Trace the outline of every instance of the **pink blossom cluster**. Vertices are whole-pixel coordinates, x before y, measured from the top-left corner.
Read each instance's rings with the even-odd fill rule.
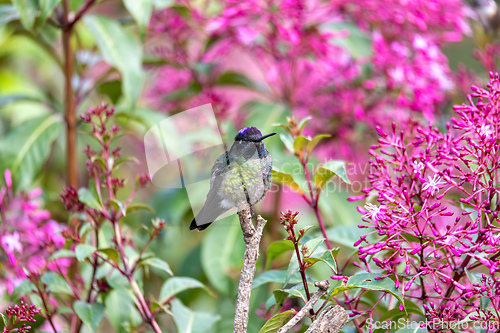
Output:
[[[65,243],[65,238],[60,234],[62,227],[50,218],[49,212],[41,208],[40,199],[41,189],[37,188],[26,193],[14,193],[11,174],[7,169],[4,174],[5,185],[0,188],[0,214],[1,218],[0,229],[0,256],[6,259],[0,262],[0,288],[5,289],[10,293],[26,278],[27,274],[41,271],[47,269],[56,270],[58,265],[62,270],[69,265],[66,259],[59,259],[50,263],[48,259],[51,253],[61,248]]]
[[[32,327],[25,323],[36,322],[35,317],[41,310],[41,308],[36,308],[35,304],[29,305],[21,301],[20,306],[16,304],[12,307],[8,307],[6,310],[6,316],[3,317],[4,327],[3,332],[6,333],[14,332],[23,333],[27,333]]]
[[[156,80],[147,89],[146,96],[150,104],[158,109],[170,112],[180,111],[208,103],[212,103],[214,109],[220,117],[224,117],[230,107],[230,101],[223,96],[215,85],[214,81],[218,73],[218,67],[216,63],[211,64],[203,58],[208,56],[201,47],[206,41],[207,36],[203,33],[205,20],[197,10],[191,7],[188,2],[179,1],[179,4],[185,6],[186,12],[176,8],[171,8],[153,13],[149,26],[149,47],[152,53],[168,64],[154,69]]]
[[[301,116],[315,115],[311,123],[315,132],[332,133],[341,147],[334,146],[339,156],[349,157],[351,144],[367,134],[359,128],[363,126],[385,125],[388,113],[393,119],[404,120],[416,116],[432,121],[448,98],[450,92],[454,87],[454,79],[445,56],[441,50],[444,43],[458,41],[468,30],[465,5],[459,0],[432,1],[428,0],[413,1],[393,0],[388,1],[358,0],[347,1],[261,0],[241,1],[226,0],[219,2],[219,10],[204,10],[181,1],[179,6],[188,8],[189,15],[175,7],[156,12],[150,23],[149,40],[157,54],[168,63],[158,69],[156,79],[147,92],[153,106],[172,112],[200,103],[211,102],[225,116],[233,114],[227,111],[241,108],[247,101],[257,99],[262,101],[285,104],[294,114]],[[218,76],[229,71],[241,73],[255,83],[238,85],[239,91],[218,84]],[[345,24],[350,24],[368,39],[369,54],[359,55],[344,45],[360,43]]]
[[[465,19],[467,10],[461,0],[434,1],[422,0],[411,1],[403,0],[390,0],[386,1],[370,0],[348,0],[346,1],[335,1],[343,12],[347,13],[365,29],[369,29],[374,26],[381,30],[388,40],[395,40],[401,38],[407,38],[411,40],[414,35],[425,34],[431,38],[433,42],[454,41],[460,40],[463,32],[468,32],[469,28]]]
[[[369,178],[371,187],[364,190],[365,197],[378,199],[358,208],[366,223],[359,226],[370,231],[358,241],[360,258],[365,269],[372,271],[371,262],[388,277],[393,279],[396,288],[400,289],[404,296],[424,306],[429,316],[445,322],[465,319],[469,315],[471,320],[483,318],[476,313],[485,314],[478,295],[483,293],[490,303],[489,320],[500,321],[498,314],[500,297],[498,293],[484,293],[490,284],[498,285],[500,268],[500,227],[498,219],[500,210],[500,161],[498,157],[500,149],[500,79],[498,73],[490,73],[491,79],[487,89],[472,87],[473,92],[468,99],[469,104],[455,106],[456,115],[444,131],[414,123],[409,131],[398,131],[394,123],[391,133],[377,127],[380,136],[379,143],[371,148],[372,158]],[[471,278],[477,273],[485,273],[479,284]]]

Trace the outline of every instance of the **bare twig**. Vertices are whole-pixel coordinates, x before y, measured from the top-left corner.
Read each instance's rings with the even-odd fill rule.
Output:
[[[238,290],[238,294],[235,315],[233,333],[246,333],[247,329],[249,314],[249,305],[253,279],[255,273],[256,265],[259,254],[259,246],[264,227],[267,222],[260,216],[257,217],[257,224],[255,228],[252,222],[251,212],[249,208],[245,208],[238,212],[240,222],[243,233],[245,245],[245,251],[243,267],[241,273]]]
[[[349,319],[349,317],[344,308],[339,305],[334,306],[330,306],[326,308],[307,330],[305,333],[336,333],[340,331],[344,326]]]
[[[286,333],[291,329],[299,322],[303,319],[307,312],[311,311],[316,302],[323,296],[327,293],[330,286],[329,280],[324,280],[315,282],[315,286],[319,288],[311,297],[310,299],[304,306],[289,322],[279,329],[277,333]]]

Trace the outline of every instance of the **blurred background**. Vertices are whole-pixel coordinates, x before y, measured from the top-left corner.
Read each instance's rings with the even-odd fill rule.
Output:
[[[224,141],[231,142],[239,128],[256,125],[263,133],[286,133],[276,124],[285,123],[287,117],[310,118],[305,127],[306,135],[329,134],[318,146],[311,161],[315,163],[333,159],[346,160],[351,186],[341,182],[330,183],[321,197],[320,209],[335,246],[341,246],[340,260],[350,257],[354,250],[353,244],[363,233],[357,226],[361,219],[355,204],[345,200],[365,187],[370,147],[377,141],[376,125],[388,129],[392,122],[409,125],[418,122],[444,128],[453,113],[452,106],[466,102],[471,83],[480,86],[489,80],[488,72],[497,70],[500,18],[496,1],[422,0],[417,1],[395,0],[253,0],[245,1],[103,0],[66,0],[67,11],[75,24],[69,27],[59,24],[65,12],[61,0],[0,0],[0,171],[11,170],[15,192],[24,193],[41,188],[40,205],[62,226],[70,221],[59,196],[64,186],[86,187],[89,181],[82,149],[96,143],[82,132],[89,126],[81,123],[80,114],[104,102],[116,107],[115,122],[127,132],[118,143],[124,154],[135,157],[140,163],[121,166],[119,173],[129,182],[134,182],[136,173],[148,171],[144,150],[144,135],[152,127],[168,117],[197,106],[211,103]],[[211,314],[198,320],[219,319],[209,329],[214,332],[232,332],[235,298],[244,249],[240,228],[235,215],[221,220],[202,233],[189,231],[188,226],[194,215],[185,189],[150,186],[138,195],[155,210],[129,215],[125,218],[130,237],[138,244],[144,244],[148,239],[140,227],[156,216],[165,219],[167,227],[152,244],[150,250],[168,263],[177,276],[193,277],[206,284],[211,292],[200,289],[183,292],[177,296],[190,310]],[[285,238],[285,232],[279,223],[279,212],[286,209],[300,211],[300,225],[316,224],[313,210],[295,192],[277,184],[256,211],[269,220],[261,248],[263,255],[271,243]],[[300,165],[277,136],[265,141],[278,169],[291,173],[299,184],[305,185]],[[249,332],[257,332],[265,321],[264,303],[268,300],[272,286],[264,285],[253,291]],[[145,294],[156,294],[167,274],[157,272],[144,278]],[[286,267],[290,256],[285,253],[274,260],[262,260],[256,272]],[[116,318],[106,319],[100,326],[103,332],[111,325],[120,332],[120,319],[137,317],[137,310],[129,309]],[[166,332],[175,331],[176,323],[167,315],[160,320]],[[3,305],[10,301],[7,272],[3,277]],[[328,274],[323,267],[313,266],[311,274],[318,277]],[[194,199],[201,206],[205,194]]]

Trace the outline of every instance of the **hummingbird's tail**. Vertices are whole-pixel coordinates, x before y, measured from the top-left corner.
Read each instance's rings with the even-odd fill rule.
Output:
[[[192,221],[190,225],[190,230],[198,229],[198,231],[204,230],[212,223],[216,220],[218,216],[219,216],[228,209],[223,208],[217,203],[216,205],[214,201],[212,205],[207,199],[207,201],[200,211]]]
[[[206,229],[212,222],[204,224],[200,226],[198,226],[196,222],[196,218],[194,219],[193,219],[190,225],[190,230],[198,229],[198,231],[202,231]]]

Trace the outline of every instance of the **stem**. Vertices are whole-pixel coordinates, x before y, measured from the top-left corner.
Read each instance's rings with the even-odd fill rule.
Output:
[[[67,176],[67,185],[78,188],[78,175],[76,137],[76,119],[74,98],[73,93],[72,78],[74,71],[74,56],[71,44],[72,27],[74,22],[70,23],[69,18],[69,0],[63,0],[63,10],[62,39],[64,59],[64,67],[65,85],[64,89],[65,93],[65,118],[67,134],[66,146],[67,152]]]
[[[297,239],[295,236],[295,232],[293,228],[292,227],[290,231],[293,238],[293,242],[299,266],[299,272],[300,272],[305,291],[308,303],[311,299],[310,294],[308,286],[307,279],[305,273],[305,265],[302,259],[301,258]],[[310,313],[312,317],[313,315],[314,317],[314,312],[311,307]]]
[[[90,7],[94,4],[95,0],[87,0],[76,13],[74,18],[72,22],[70,22],[70,25],[74,25],[84,14]]]
[[[257,218],[257,227],[253,226],[250,210],[249,208],[244,208],[238,212],[240,223],[243,233],[245,245],[245,251],[244,260],[239,283],[237,300],[235,312],[234,325],[233,333],[247,333],[247,329],[249,316],[249,306],[253,280],[259,255],[259,246],[265,224],[268,222],[259,215]]]
[[[45,296],[45,292],[41,290],[37,282],[35,285],[36,285],[36,288],[42,301],[42,303],[46,313],[47,319],[48,320],[50,325],[52,328],[54,333],[57,333],[57,331],[53,322],[52,317],[52,316],[49,311]]]
[[[90,285],[87,297],[87,302],[90,302],[93,288],[94,283],[97,269],[98,267],[98,258],[96,254],[94,254],[94,259],[92,276],[91,278]],[[98,249],[99,247],[99,230],[97,229],[95,229],[95,248]]]
[[[139,304],[141,304],[143,312],[144,312],[145,321],[148,322],[153,329],[155,333],[162,333],[162,332],[158,324],[155,319],[152,315],[147,304],[143,295],[135,279],[132,274],[129,274],[128,278],[134,293],[138,299]]]
[[[300,159],[301,163],[303,167],[309,190],[310,198],[310,202],[308,202],[310,205],[314,210],[324,238],[325,238],[325,245],[326,243],[328,249],[331,250],[332,248],[327,236],[326,231],[323,220],[319,211],[318,203],[319,197],[319,193],[315,196],[312,188],[311,179],[308,168],[307,167],[307,161],[302,159]],[[303,197],[306,198],[306,196]]]
[[[332,248],[332,247],[327,236],[327,235],[324,223],[321,216],[317,202],[316,200],[313,207],[317,218],[323,235],[325,239],[325,244],[326,244],[328,249],[331,250]]]
[[[146,250],[149,246],[154,238],[153,234],[152,236],[151,234],[147,242],[142,249],[137,260],[131,270],[131,274],[133,274],[137,268],[139,264],[142,260],[142,258]]]
[[[305,316],[307,311],[312,312],[314,319],[314,314],[313,307],[317,301],[319,301],[321,297],[325,295],[328,291],[330,284],[327,279],[322,281],[315,282],[315,286],[319,288],[317,292],[313,294],[313,295],[299,312],[285,325],[278,330],[277,333],[286,333],[296,325]]]
[[[154,333],[162,333],[161,329],[155,319],[152,315],[150,310],[140,289],[132,273],[129,269],[129,265],[126,257],[123,244],[121,240],[121,233],[119,225],[113,218],[114,233],[116,245],[122,259],[122,264],[123,262],[125,276],[126,276],[137,299],[137,306],[141,313],[145,322],[147,322],[153,329]]]
[[[61,268],[57,262],[58,261],[54,261],[56,267],[60,274],[68,284],[73,293],[73,295],[76,299],[80,300],[80,297],[78,291],[74,285],[68,277],[67,274],[64,273]]]

